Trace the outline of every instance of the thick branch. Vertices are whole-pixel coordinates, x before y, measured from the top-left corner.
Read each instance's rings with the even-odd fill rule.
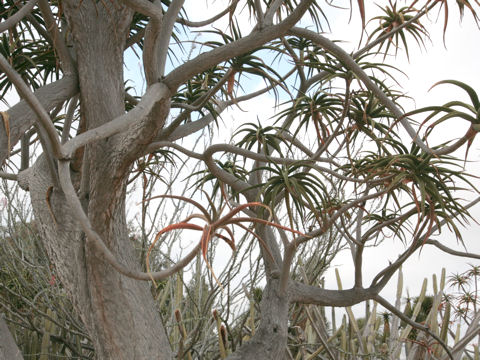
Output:
[[[344,290],[330,290],[324,289],[314,286],[304,284],[297,282],[291,282],[288,287],[288,291],[290,302],[294,303],[311,304],[326,306],[337,306],[342,307],[351,306],[364,301],[374,298],[376,294],[375,290],[371,289],[355,288]]]
[[[4,56],[0,54],[0,67],[6,74],[9,79],[15,86],[20,96],[25,99],[36,115],[39,123],[45,130],[52,147],[53,152],[55,157],[59,159],[64,157],[62,153],[62,148],[55,128],[48,113],[39,100],[5,58]]]
[[[171,267],[162,271],[145,273],[128,268],[117,260],[115,256],[105,244],[98,234],[96,233],[83,209],[82,205],[71,182],[69,161],[59,161],[58,166],[60,183],[67,201],[75,215],[87,237],[87,243],[95,248],[99,253],[103,260],[109,264],[120,273],[126,276],[134,279],[147,281],[152,280],[162,280],[169,277],[185,267],[195,258],[200,249],[200,244],[195,247],[190,253]]]
[[[173,90],[192,77],[196,74],[212,67],[222,62],[253,50],[274,39],[282,36],[293,26],[299,21],[312,2],[312,0],[303,0],[289,16],[283,21],[277,25],[264,28],[258,31],[254,31],[250,35],[228,44],[214,49],[208,52],[202,54],[178,67],[166,76],[165,82],[169,88]]]
[[[152,111],[159,102],[168,98],[169,96],[169,91],[162,83],[156,83],[148,88],[147,91],[137,106],[127,113],[122,115],[115,119],[106,123],[99,127],[87,131],[75,137],[64,145],[65,153],[70,157],[79,148],[87,144],[113,135],[127,130],[131,128],[137,123],[144,119],[151,114]]]
[[[78,84],[76,75],[69,75],[55,82],[40,88],[34,92],[34,95],[46,111],[49,111],[75,95],[78,91]],[[23,135],[35,122],[35,113],[25,100],[24,99],[8,110],[10,125],[10,142],[12,147],[20,140]],[[3,163],[9,154],[8,143],[8,138],[4,131],[0,131],[0,163]]]
[[[0,178],[7,179],[7,180],[18,181],[18,176],[16,174],[12,174],[1,171],[0,172]]]
[[[156,45],[155,51],[160,52],[160,56],[158,65],[158,77],[162,77],[165,73],[165,69],[169,45],[176,19],[179,13],[183,6],[185,0],[173,0],[169,6],[164,18],[161,24],[159,36],[159,41]]]

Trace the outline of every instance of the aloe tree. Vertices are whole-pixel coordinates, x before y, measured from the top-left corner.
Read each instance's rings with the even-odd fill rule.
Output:
[[[331,36],[322,35],[335,3],[306,0],[231,0],[215,15],[200,21],[181,0],[54,0],[3,1],[1,5],[0,90],[6,102],[16,92],[22,100],[1,112],[0,155],[4,168],[0,176],[28,191],[38,232],[61,286],[79,316],[98,359],[169,359],[174,357],[248,359],[312,358],[322,350],[289,348],[289,319],[299,306],[308,305],[305,312],[328,357],[356,357],[328,344],[329,328],[316,326],[323,317],[320,306],[348,307],[372,299],[437,341],[446,357],[458,356],[476,333],[479,317],[473,319],[466,335],[452,348],[427,326],[405,316],[379,294],[404,262],[428,245],[456,256],[478,258],[475,254],[454,251],[434,238],[442,230],[462,241],[461,225],[468,225],[470,208],[480,200],[464,201],[465,192],[476,193],[475,178],[464,169],[465,157],[454,152],[464,147],[466,155],[480,127],[480,105],[475,88],[453,79],[439,79],[438,85],[459,87],[467,93],[470,102],[456,99],[420,109],[407,108],[392,66],[382,63],[385,57],[424,43],[428,35],[428,14],[442,8],[446,32],[451,1],[412,1],[403,7],[392,1],[382,3],[383,13],[369,20],[364,0],[355,1],[351,10],[361,18],[362,30],[371,29],[351,55]],[[352,289],[325,289],[319,280],[322,272],[341,247],[351,250],[355,282]],[[393,238],[403,240],[406,249],[367,283],[363,277],[363,250]],[[272,118],[247,119],[246,125],[231,124],[222,116],[228,109],[248,106],[248,100],[271,94],[279,107]],[[132,88],[124,75],[127,53],[141,58],[144,87]],[[460,139],[445,138],[441,145],[431,143],[433,129],[463,121],[467,127]],[[127,226],[127,194],[140,194],[141,221],[138,229]],[[216,269],[215,259],[221,258],[218,239],[230,246],[236,271]],[[241,288],[244,265],[253,279],[241,294],[249,305],[236,310],[231,288]],[[217,295],[222,311],[215,310],[214,323],[203,316],[213,303],[203,295],[203,289]],[[467,8],[477,22],[478,1],[456,1],[462,15]],[[368,342],[361,342],[357,350],[361,356],[374,356]],[[206,351],[210,340],[207,331],[218,338],[218,352]],[[181,275],[190,269],[195,279],[189,287]],[[232,139],[217,144],[218,134],[233,133]],[[184,302],[184,291],[197,292]],[[356,324],[352,310],[348,310],[350,324]],[[375,330],[373,315],[367,335]],[[178,187],[181,180],[189,181],[191,186]],[[359,326],[351,329],[361,339]],[[186,325],[185,314],[194,322]],[[165,325],[161,316],[168,313]],[[159,198],[163,205],[154,207]]]

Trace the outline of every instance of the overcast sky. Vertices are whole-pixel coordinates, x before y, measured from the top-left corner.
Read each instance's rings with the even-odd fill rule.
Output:
[[[443,11],[437,21],[438,11],[433,11],[429,16],[430,21],[423,22],[431,34],[431,41],[426,40],[426,48],[419,48],[414,41],[409,41],[410,63],[400,49],[396,57],[390,56],[386,61],[402,70],[408,77],[398,74],[398,79],[405,92],[415,100],[404,103],[407,110],[429,105],[441,105],[453,98],[468,102],[468,98],[464,92],[449,85],[443,85],[428,91],[433,84],[441,80],[454,79],[467,83],[480,93],[480,33],[470,14],[466,13],[463,22],[459,23],[459,16],[456,6],[450,6],[450,18],[444,44],[443,39]],[[440,275],[441,268],[446,267],[448,275],[466,270],[468,262],[478,265],[478,261],[464,259],[443,254],[439,251],[426,246],[419,255],[415,255],[407,262],[404,268],[405,289],[409,289],[411,295],[418,295],[424,277],[428,277],[430,290],[432,274]],[[344,40],[343,47],[350,52],[358,45],[361,27],[356,6],[353,11],[352,20],[348,23],[350,15],[348,10],[343,11],[330,9],[334,16],[329,18],[331,29],[326,35],[331,39]],[[380,269],[387,265],[389,260],[393,261],[403,249],[403,245],[398,241],[388,240],[379,248],[366,251],[365,268],[365,286]],[[243,112],[236,109],[224,115],[224,119],[230,117],[237,122],[242,118],[252,122],[260,112],[259,118],[265,118],[270,114],[269,106],[275,103],[271,97],[254,100],[248,104],[242,105]],[[353,285],[353,268],[350,253],[346,251],[332,263],[340,270],[345,288]],[[464,241],[470,251],[480,253],[480,225],[472,224],[464,233]],[[438,134],[445,139],[450,139],[464,134],[465,124],[457,124],[453,120]],[[202,19],[201,13],[205,13],[205,1],[187,1],[185,6],[190,9],[196,20]],[[463,250],[461,244],[457,244],[455,237],[445,226],[440,237],[436,237],[450,247]],[[395,294],[396,284],[392,282],[381,294],[392,300]],[[367,18],[379,12],[373,1],[366,1]],[[336,288],[333,268],[327,273],[326,280],[327,287]],[[471,148],[469,158],[476,161],[479,153],[478,138]],[[480,175],[478,162],[466,165],[475,175]],[[207,11],[209,17],[217,11],[226,1],[215,1],[216,9]],[[480,207],[472,210],[476,218],[480,218]],[[245,19],[241,24],[245,28],[250,27]],[[460,151],[463,157],[465,151],[464,146]],[[342,3],[348,8],[349,0]],[[380,5],[388,1],[378,1]],[[371,29],[378,25],[373,23]],[[411,142],[407,137],[406,142]],[[403,1],[398,2],[403,5]]]
[[[421,49],[412,42],[410,48],[410,63],[400,51],[396,58],[389,58],[388,61],[406,73],[408,78],[400,74],[399,81],[407,95],[415,99],[415,103],[406,102],[407,110],[428,105],[441,105],[450,100],[459,99],[469,103],[468,96],[461,90],[449,85],[442,85],[428,91],[432,85],[441,80],[454,79],[467,83],[480,93],[480,62],[480,32],[469,13],[465,15],[464,21],[460,24],[456,6],[451,6],[449,22],[444,45],[443,40],[443,14],[435,24],[438,14],[436,10],[429,16],[433,23],[425,22],[431,34],[431,42],[426,41],[426,49]],[[412,256],[404,266],[405,287],[409,289],[411,295],[418,295],[424,277],[428,275],[430,287],[432,274],[440,275],[441,268],[446,266],[447,274],[464,271],[469,263],[479,265],[478,261],[464,259],[445,254],[431,247],[425,247],[421,254]],[[381,249],[374,249],[366,253],[365,270],[366,281],[382,266],[387,265],[388,260],[396,259],[398,251],[404,248],[400,242],[387,241]],[[480,253],[480,225],[472,224],[467,230],[463,231],[465,243],[470,251]],[[358,22],[345,26],[345,13],[343,19],[333,23],[330,37],[346,39],[359,28]],[[460,121],[451,120],[441,132],[442,138],[447,139],[463,134],[466,125]],[[353,284],[352,272],[347,270],[353,268],[346,253],[333,263],[341,268],[345,278],[350,274],[350,284]],[[455,236],[444,227],[441,236],[436,237],[449,247],[464,250],[456,241]],[[477,138],[470,151],[469,158],[478,162],[480,144]],[[395,293],[396,284],[392,283],[381,294],[392,299]],[[479,162],[466,165],[476,175],[480,175]],[[480,207],[472,209],[475,218],[480,219]],[[327,281],[331,286],[335,286],[333,274],[331,271]],[[367,15],[373,6],[372,2],[367,2]],[[465,146],[459,151],[462,157],[465,153]],[[357,44],[356,39],[351,44]],[[378,250],[382,251],[380,257]]]

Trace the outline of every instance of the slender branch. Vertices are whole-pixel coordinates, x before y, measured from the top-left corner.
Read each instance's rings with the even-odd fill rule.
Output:
[[[258,195],[258,191],[255,191],[250,184],[246,182],[241,180],[233,175],[217,166],[213,159],[213,158],[204,155],[204,161],[211,173],[221,181],[227,184],[233,188],[236,192],[241,193],[246,197],[248,201],[255,201]]]
[[[389,31],[379,37],[370,43],[368,43],[361,49],[360,49],[353,54],[353,58],[355,59],[359,57],[364,54],[377,45],[384,42],[385,40],[390,39],[396,34],[413,23],[418,21],[422,17],[435,7],[439,2],[434,1],[430,6],[421,10],[413,17],[409,20],[404,22],[400,25],[395,27]]]
[[[200,21],[192,21],[182,18],[177,18],[177,22],[183,25],[190,27],[201,27],[206,26],[214,22],[230,12],[231,10],[235,8],[237,4],[240,0],[235,0],[231,2],[231,3],[228,7],[216,15],[206,20]]]
[[[70,101],[65,118],[64,125],[61,137],[61,144],[65,144],[68,140],[70,133],[71,123],[72,125],[75,110],[78,103],[79,97],[80,96],[76,96]]]
[[[329,218],[325,222],[320,228],[310,232],[305,235],[307,236],[299,236],[293,241],[296,247],[297,246],[314,238],[322,235],[326,233],[326,232],[336,220],[352,207],[358,206],[363,203],[367,201],[381,196],[387,193],[389,189],[385,189],[369,195],[363,196],[351,202],[346,204],[339,209]]]
[[[305,73],[303,68],[300,64],[300,60],[296,54],[294,50],[285,38],[286,37],[282,37],[282,40],[281,38],[283,44],[287,50],[287,51],[293,60],[296,70],[297,68],[297,73],[300,79],[300,84],[305,84],[307,80],[306,79]]]
[[[18,11],[14,14],[4,21],[0,23],[0,33],[5,31],[8,30],[13,27],[19,22],[26,16],[31,13],[34,7],[37,2],[37,0],[29,0],[27,4],[21,7],[19,11]]]
[[[468,344],[476,336],[480,333],[480,328],[478,324],[480,320],[480,312],[478,312],[470,324],[467,330],[465,335],[461,340],[456,343],[452,350],[452,353],[456,355],[462,351]]]
[[[364,243],[362,243],[361,238],[362,224],[364,216],[365,210],[363,206],[366,204],[363,204],[360,208],[357,215],[356,234],[355,239],[356,247],[354,255],[354,263],[355,271],[354,269],[355,283],[354,287],[362,287],[363,277],[363,267],[362,269],[363,259]],[[369,194],[367,189],[365,195]]]
[[[411,326],[426,333],[437,341],[444,349],[447,353],[450,359],[454,360],[451,352],[449,348],[439,336],[430,331],[429,327],[418,323],[412,320],[402,312],[394,306],[389,303],[386,299],[377,294],[372,298],[376,301],[399,318],[407,323]]]
[[[301,160],[282,157],[283,158],[269,156],[238,147],[233,145],[225,144],[215,144],[207,148],[204,153],[209,156],[216,152],[227,152],[236,154],[244,157],[263,162],[272,162],[278,164],[283,164],[288,165],[297,164],[302,161],[310,165],[308,166],[322,173],[326,173],[339,179],[351,182],[365,184],[380,184],[392,177],[390,176],[373,180],[363,180],[358,178],[354,178],[342,175],[328,168],[316,165],[310,160]]]
[[[275,0],[272,5],[270,5],[265,14],[264,21],[265,25],[269,26],[269,25],[273,24],[273,18],[275,14],[279,9],[284,1],[285,0]]]
[[[382,284],[386,283],[389,279],[403,263],[407,260],[410,255],[428,241],[425,236],[417,236],[414,240],[411,245],[403,254],[399,256],[397,260],[382,270],[376,275],[372,281],[371,286],[383,286]],[[440,227],[446,224],[447,220],[445,219],[438,224],[432,227],[428,232],[430,235],[435,233],[438,229]],[[480,196],[473,200],[464,207],[466,211],[480,202]],[[457,213],[454,217],[455,217],[459,214]]]
[[[427,220],[423,222],[417,234],[413,239],[411,245],[392,263],[379,272],[377,274],[372,281],[370,287],[379,287],[383,288],[385,285],[405,261],[409,259],[412,254],[420,247],[422,242],[419,240],[423,238],[420,235],[426,227],[429,222],[428,218]],[[435,230],[430,231],[433,233]]]
[[[0,178],[7,179],[7,180],[18,181],[18,176],[16,174],[12,174],[1,171],[0,172]]]
[[[283,21],[279,24],[254,31],[249,35],[231,43],[224,45],[202,54],[178,67],[168,74],[164,81],[171,90],[175,90],[178,86],[186,81],[196,74],[210,68],[219,63],[253,50],[274,39],[283,36],[290,28],[296,24],[307,10],[311,4],[313,0],[302,0],[292,13]]]
[[[425,241],[425,244],[428,244],[433,245],[444,252],[455,256],[459,256],[463,258],[467,258],[480,259],[480,254],[473,254],[473,253],[457,251],[446,246],[442,244],[439,241],[430,239]]]
[[[44,27],[44,26],[40,24],[37,20],[32,14],[28,14],[26,17],[31,24],[32,24],[35,29],[47,42],[53,46],[54,46],[54,42],[50,34]]]
[[[25,100],[22,100],[7,111],[9,116],[10,126],[10,135],[9,140],[4,132],[0,132],[0,163],[4,161],[8,155],[10,149],[8,149],[8,142],[13,147],[22,137],[25,133],[36,121],[36,114]],[[78,92],[78,84],[76,75],[70,75],[62,78],[54,82],[37,89],[34,93],[35,96],[46,110],[49,111],[70,98]]]
[[[367,230],[362,236],[362,237],[361,241],[364,242],[368,241],[368,240],[374,233],[378,233],[382,229],[397,222],[406,220],[407,219],[411,216],[417,213],[418,211],[416,207],[414,207],[408,211],[404,214],[389,220],[383,221],[380,223]]]
[[[413,141],[424,151],[430,154],[437,155],[443,155],[453,151],[470,138],[469,132],[460,141],[450,147],[446,147],[439,150],[431,150],[419,137],[416,130],[410,124],[409,120],[396,104],[376,85],[359,65],[355,62],[353,58],[340,47],[328,39],[319,34],[312,31],[300,28],[292,28],[289,32],[294,35],[309,39],[313,41],[334,55],[365,84],[365,85],[381,102],[385,106],[392,112],[407,132]]]
[[[37,120],[45,130],[49,141],[51,143],[54,156],[59,159],[64,157],[61,145],[55,128],[47,112],[38,99],[25,83],[18,73],[16,72],[2,54],[0,54],[0,67],[6,74],[9,79],[15,86],[19,94],[30,106],[37,116]]]
[[[367,43],[364,47],[353,53],[352,58],[356,59],[380,43],[390,38],[411,24],[417,21],[435,6],[439,3],[434,1],[427,10],[423,9],[416,15],[411,19],[394,28],[390,31],[380,36],[376,39],[370,43]],[[331,71],[322,71],[317,74],[309,78],[306,83],[308,89],[312,84],[313,84],[326,78],[331,75]]]
[[[183,121],[185,121],[192,112],[201,108],[217,91],[221,89],[228,79],[233,72],[233,68],[229,68],[219,81],[210,89],[202,96],[191,104],[189,104],[188,109],[184,111],[164,129],[162,130],[161,135],[160,133],[161,138],[168,138],[178,127]],[[217,106],[219,110],[223,110],[226,106],[222,108],[222,106]],[[209,114],[212,116],[213,120],[213,114]]]
[[[137,12],[155,19],[158,21],[161,21],[163,15],[162,8],[151,2],[147,0],[121,0],[124,4]]]
[[[65,160],[58,161],[59,178],[62,189],[65,195],[66,200],[70,206],[76,218],[79,222],[88,239],[87,244],[91,245],[102,254],[103,260],[109,264],[120,273],[126,276],[134,279],[147,281],[152,280],[162,280],[167,278],[187,266],[196,256],[200,249],[199,243],[192,251],[170,268],[160,271],[147,273],[129,269],[118,261],[115,256],[105,244],[98,234],[94,230],[87,216],[84,211],[80,201],[72,184],[70,176],[70,162]]]
[[[58,29],[49,4],[47,0],[38,0],[40,9],[42,13],[47,29],[52,37],[54,46],[62,68],[65,74],[72,74],[76,72],[76,67],[65,43],[64,38]]]
[[[164,76],[169,44],[173,30],[177,17],[183,6],[185,0],[173,0],[170,4],[166,13],[161,23],[160,30],[158,37],[158,42],[157,42],[155,51],[159,52],[161,55],[158,65],[158,74],[157,78]]]

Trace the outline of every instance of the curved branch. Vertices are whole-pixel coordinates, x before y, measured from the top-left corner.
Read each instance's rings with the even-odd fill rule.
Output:
[[[206,26],[212,23],[221,18],[225,15],[231,11],[231,9],[234,9],[239,1],[240,0],[235,0],[231,2],[231,3],[228,7],[218,14],[206,20],[200,21],[192,21],[185,19],[181,18],[177,18],[176,22],[189,27],[201,27]]]
[[[120,273],[126,276],[134,279],[147,281],[152,280],[163,280],[187,266],[196,256],[200,248],[199,244],[187,255],[170,268],[160,271],[147,273],[129,269],[118,261],[115,256],[105,244],[98,234],[94,230],[87,216],[84,211],[80,201],[72,184],[70,176],[70,161],[62,160],[58,162],[59,179],[61,187],[65,195],[67,201],[75,215],[87,237],[87,243],[95,248],[102,255],[104,260]]]
[[[272,162],[278,164],[283,164],[288,165],[297,164],[301,162],[309,163],[311,167],[322,173],[323,172],[333,176],[341,180],[363,184],[379,184],[391,178],[390,176],[373,180],[363,180],[342,175],[330,169],[313,164],[314,160],[301,160],[268,156],[232,145],[226,144],[216,144],[208,147],[204,153],[206,156],[210,156],[217,152],[227,152],[236,154],[244,157],[263,162]]]
[[[374,289],[355,288],[344,290],[329,290],[297,282],[289,282],[288,291],[289,298],[291,303],[312,304],[323,306],[337,306],[342,307],[351,306],[373,298],[377,294]]]
[[[168,88],[161,83],[156,83],[148,88],[138,105],[127,113],[120,116],[96,128],[87,131],[79,135],[64,144],[65,154],[70,158],[77,149],[91,142],[100,140],[113,135],[127,130],[150,114],[155,105],[169,97],[169,93]]]
[[[444,252],[455,256],[459,256],[463,258],[467,258],[480,259],[480,255],[466,252],[457,251],[453,249],[447,247],[436,240],[428,240],[424,242],[427,244],[433,245]]]
[[[311,40],[335,56],[362,81],[365,86],[379,99],[382,104],[392,112],[407,132],[415,144],[416,144],[424,151],[430,154],[437,155],[444,155],[450,153],[455,150],[467,141],[471,136],[469,131],[458,141],[453,145],[437,150],[433,150],[426,145],[419,137],[417,131],[413,128],[408,119],[403,112],[370,78],[361,67],[357,64],[353,58],[340,47],[330,40],[315,32],[305,29],[294,27],[288,33]]]
[[[53,154],[58,159],[64,158],[63,150],[56,130],[51,120],[49,115],[41,103],[19,75],[8,62],[2,54],[0,54],[0,67],[6,74],[9,79],[15,86],[19,94],[30,106],[37,116],[37,120],[45,130],[52,147]]]
[[[293,243],[297,246],[314,238],[322,235],[326,233],[326,232],[336,220],[348,210],[353,207],[361,204],[368,200],[370,200],[383,195],[387,193],[389,189],[384,189],[384,190],[368,195],[363,196],[343,206],[339,209],[318,229],[310,232],[305,235],[307,236],[300,236],[294,239]]]
[[[147,0],[121,0],[124,4],[137,12],[155,19],[161,21],[163,15],[162,8]]]
[[[78,92],[78,83],[76,75],[68,75],[50,84],[43,86],[35,91],[34,95],[47,112],[56,107],[73,96]],[[10,126],[10,142],[12,147],[20,140],[23,135],[35,122],[35,113],[26,101],[22,100],[7,111],[9,116]],[[8,140],[5,132],[0,131],[0,164],[6,159],[10,150],[8,147]]]
[[[454,360],[453,356],[449,348],[439,336],[430,331],[429,327],[418,323],[412,320],[394,306],[389,303],[386,299],[377,294],[372,298],[376,301],[399,318],[407,323],[411,326],[426,333],[437,341],[444,349],[447,353],[450,359]]]
[[[219,63],[253,50],[274,39],[282,36],[293,26],[298,22],[314,0],[303,0],[286,19],[279,24],[254,31],[249,35],[236,41],[204,53],[178,67],[169,73],[165,78],[165,82],[172,91],[196,74],[212,67]]]
[[[373,233],[377,233],[382,229],[388,226],[397,222],[398,221],[402,221],[408,218],[418,212],[417,208],[415,207],[408,211],[404,214],[389,220],[383,221],[380,223],[367,230],[362,236],[362,242],[366,242]]]
[[[0,33],[5,31],[8,30],[13,27],[26,16],[31,13],[34,7],[37,2],[37,0],[30,0],[27,4],[20,8],[21,9],[4,21],[0,23]]]
[[[181,125],[177,127],[167,136],[169,132],[167,131],[173,123],[169,125],[166,129],[162,130],[157,137],[157,141],[163,140],[174,141],[192,134],[206,127],[215,120],[214,116],[210,113],[200,119],[190,123]],[[262,89],[227,101],[219,101],[215,109],[216,113],[220,114],[228,107],[232,105],[236,105],[244,101],[247,101],[269,91],[291,76],[294,72],[296,68],[292,68],[282,79]],[[154,151],[152,150],[148,152]]]
[[[402,254],[398,257],[396,261],[392,263],[387,267],[382,270],[376,275],[372,281],[371,286],[379,286],[383,287],[382,283],[385,284],[401,265],[408,259],[411,254],[419,248],[426,242],[429,240],[424,237],[417,236],[414,240],[409,248]],[[446,224],[447,221],[444,219],[438,224],[434,226],[430,229],[428,233],[432,234],[439,229],[438,228]],[[480,202],[480,196],[474,200],[467,204],[464,208],[466,210],[472,207]]]

